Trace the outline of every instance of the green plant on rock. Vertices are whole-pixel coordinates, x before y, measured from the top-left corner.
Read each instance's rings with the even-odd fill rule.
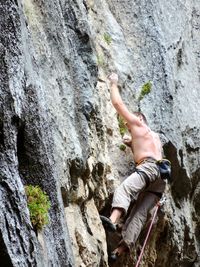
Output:
[[[151,82],[149,81],[143,85],[138,99],[139,101],[143,99],[145,95],[149,94],[151,92],[152,86]]]
[[[108,45],[110,45],[112,41],[112,36],[111,38],[110,34],[106,33],[105,32],[103,36],[105,41]]]
[[[126,149],[126,145],[122,144],[119,146],[119,148],[121,151],[125,151]]]
[[[104,68],[106,65],[105,59],[104,59],[103,55],[99,55],[101,54],[97,55],[97,65],[100,67]]]
[[[124,120],[119,114],[118,116],[118,123],[120,134],[123,136],[127,131],[126,125]]]
[[[30,219],[33,226],[36,230],[41,230],[48,222],[48,212],[50,208],[50,203],[48,195],[44,192],[42,190],[39,186],[27,185],[26,187],[25,185],[25,190],[27,197],[27,201],[30,214]]]

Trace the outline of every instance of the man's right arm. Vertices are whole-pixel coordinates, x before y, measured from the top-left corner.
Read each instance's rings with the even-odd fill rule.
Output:
[[[114,73],[112,73],[109,77],[111,90],[110,92],[111,96],[111,100],[113,105],[119,114],[130,124],[135,124],[139,126],[141,125],[141,123],[137,116],[136,116],[129,111],[123,101],[120,95],[118,87],[118,75]]]

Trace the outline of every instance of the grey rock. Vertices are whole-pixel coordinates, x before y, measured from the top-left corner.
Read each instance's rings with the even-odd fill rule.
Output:
[[[134,169],[131,153],[128,149],[124,152],[119,149],[121,142],[116,114],[110,102],[107,76],[111,70],[119,73],[121,95],[131,111],[141,109],[146,115],[151,127],[161,134],[164,145],[165,155],[172,161],[173,181],[166,193],[168,200],[162,211],[145,253],[144,266],[187,266],[199,266],[199,225],[200,221],[199,200],[200,126],[198,120],[200,116],[200,92],[199,88],[200,76],[200,26],[199,22],[200,10],[200,1],[182,1],[91,0],[81,1],[62,0],[28,1],[1,1],[0,6],[0,174],[0,255],[2,267],[35,266],[71,266],[75,267],[108,266],[105,234],[98,215],[108,205],[115,187]],[[40,185],[50,198],[49,224],[40,232],[35,232],[31,224],[24,188],[26,184]],[[141,87],[149,80],[152,84],[152,91],[139,102]],[[127,257],[118,266],[133,266],[132,258]],[[104,38],[106,32],[111,38],[110,45]],[[142,241],[141,237],[136,245],[136,250]],[[133,252],[134,260],[137,255]]]

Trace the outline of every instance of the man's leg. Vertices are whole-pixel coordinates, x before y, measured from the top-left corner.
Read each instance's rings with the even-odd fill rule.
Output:
[[[110,218],[113,223],[117,223],[121,216],[126,213],[132,200],[135,199],[136,201],[139,192],[145,188],[146,186],[146,182],[144,178],[140,173],[134,172],[134,173],[124,180],[115,191],[113,198],[112,205],[112,210]]]
[[[127,245],[129,247],[133,246],[137,240],[142,229],[147,219],[148,213],[156,204],[159,199],[160,198],[156,195],[147,191],[141,193],[138,199],[135,207],[131,212],[123,227],[122,232],[122,236],[124,241]]]
[[[139,196],[136,203],[124,225],[122,231],[122,238],[123,238],[115,250],[111,253],[110,260],[112,262],[116,261],[118,257],[119,257],[125,253],[127,253],[131,247],[132,246],[134,245],[147,219],[148,213],[155,205],[157,202],[159,198],[154,194],[147,192],[141,192]]]
[[[155,205],[159,199],[157,195],[152,192],[156,192],[162,194],[165,188],[165,182],[160,178],[158,169],[156,165],[151,163],[146,163],[143,170],[148,177],[150,181],[150,185],[148,187],[145,191],[141,192],[146,186],[146,180],[142,177],[143,173],[135,173],[126,179],[122,185],[122,192],[126,192],[127,198],[124,205],[120,205],[120,198],[121,192],[116,191],[114,196],[113,203],[113,212],[117,206],[121,207],[126,213],[127,208],[130,204],[130,200],[137,199],[136,204],[133,208],[122,230],[122,235],[123,239],[122,240],[114,251],[112,255],[113,261],[122,254],[127,251],[127,249],[134,245],[147,219],[148,213]],[[153,191],[148,193],[148,190]],[[129,180],[132,176],[133,179]],[[125,183],[127,180],[127,184]],[[129,187],[133,185],[133,187]],[[140,194],[137,193],[140,192]]]
[[[146,186],[146,182],[142,175],[136,172],[134,172],[134,173],[124,180],[115,191],[112,204],[112,209],[111,214],[109,218],[106,217],[101,215],[100,217],[105,229],[108,231],[113,232],[116,230],[116,225],[115,225],[119,220],[122,215],[126,214],[127,211],[129,207],[131,200],[137,198],[139,192]]]

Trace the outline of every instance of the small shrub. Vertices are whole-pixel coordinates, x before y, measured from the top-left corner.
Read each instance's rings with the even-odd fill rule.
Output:
[[[100,67],[104,68],[106,65],[103,55],[97,55],[97,65]]]
[[[118,114],[118,122],[120,133],[122,136],[123,136],[127,131],[126,125],[124,119],[120,116]]]
[[[103,35],[105,42],[109,45],[110,45],[112,41],[112,38],[108,33],[104,33],[104,37]]]
[[[152,86],[151,82],[150,81],[146,83],[142,86],[142,87],[139,98],[138,97],[139,101],[143,99],[145,95],[149,94],[151,92]]]
[[[119,148],[121,151],[125,151],[126,149],[126,145],[122,144],[119,146]]]
[[[50,203],[48,195],[44,192],[43,192],[39,186],[27,185],[26,187],[25,185],[25,190],[27,197],[28,206],[30,214],[30,219],[32,224],[35,229],[40,230],[48,223],[48,211],[50,207]]]

